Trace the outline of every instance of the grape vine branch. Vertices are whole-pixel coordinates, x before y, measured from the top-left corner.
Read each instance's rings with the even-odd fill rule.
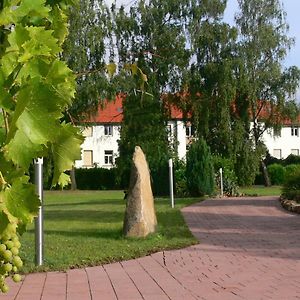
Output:
[[[52,185],[68,185],[69,177],[65,172],[71,168],[75,159],[80,159],[80,146],[83,141],[78,129],[70,124],[61,121],[63,113],[72,102],[75,92],[75,75],[59,57],[62,50],[62,45],[68,33],[67,12],[68,6],[77,4],[75,0],[3,0],[0,4],[0,158],[0,288],[2,292],[7,292],[9,288],[6,282],[6,277],[11,277],[15,281],[20,281],[21,277],[18,273],[23,264],[19,254],[20,243],[19,235],[23,233],[28,223],[32,222],[37,213],[40,202],[35,193],[34,185],[30,183],[29,170],[34,158],[52,155],[54,162],[54,173]]]

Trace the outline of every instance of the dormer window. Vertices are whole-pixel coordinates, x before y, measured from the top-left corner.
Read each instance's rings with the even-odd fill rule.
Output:
[[[298,138],[299,134],[299,127],[297,127],[293,126],[292,128],[291,126],[291,136],[297,136]]]
[[[112,136],[113,134],[113,126],[109,125],[105,125],[104,128],[104,135],[107,136]]]

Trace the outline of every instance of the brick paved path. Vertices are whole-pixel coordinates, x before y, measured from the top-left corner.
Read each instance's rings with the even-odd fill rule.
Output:
[[[201,240],[201,244],[180,250],[160,252],[144,258],[101,266],[75,270],[71,270],[66,273],[51,272],[27,275],[21,284],[12,284],[12,290],[6,295],[0,295],[0,299],[34,300],[39,299],[47,300],[124,299],[132,300],[139,299],[155,300],[166,299],[201,299],[214,300],[249,299],[247,300],[274,299],[283,300],[300,299],[300,215],[291,214],[281,209],[278,200],[273,197],[255,198],[212,199],[183,209],[184,216],[194,235]]]

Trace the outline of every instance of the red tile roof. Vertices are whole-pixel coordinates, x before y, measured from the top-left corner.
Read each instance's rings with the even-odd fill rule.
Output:
[[[119,95],[117,96],[116,96],[115,100],[111,101],[106,100],[103,104],[103,105],[99,106],[98,110],[96,114],[89,117],[90,118],[84,122],[91,123],[89,122],[96,123],[121,123],[123,119],[123,110],[122,105],[123,97]]]
[[[117,95],[114,101],[110,101],[106,100],[103,104],[99,106],[97,113],[89,117],[84,123],[121,123],[123,120],[123,110],[122,103],[125,96],[123,95]],[[183,112],[177,107],[175,105],[169,104],[168,107],[170,114],[170,118],[174,120],[175,119],[179,120],[184,118]],[[290,119],[281,117],[277,114],[276,115],[276,108],[273,119],[277,119],[282,125],[291,126],[291,125],[300,124],[300,114],[297,119],[292,122]],[[270,113],[270,107],[266,105],[259,114],[259,119],[263,121],[263,120],[267,119]]]
[[[115,100],[110,101],[106,100],[103,104],[99,106],[98,110],[95,114],[90,116],[85,122],[86,123],[121,123],[123,120],[123,109],[122,104],[124,97],[125,96],[117,95],[115,99]],[[183,118],[183,114],[181,110],[174,106],[173,105],[170,109],[171,119],[181,119]]]

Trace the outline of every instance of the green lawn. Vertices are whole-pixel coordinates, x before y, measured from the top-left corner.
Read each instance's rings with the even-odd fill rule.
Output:
[[[27,232],[21,237],[22,247],[21,256],[25,264],[23,270],[25,272],[48,270],[62,270],[75,267],[102,264],[146,255],[160,250],[184,247],[198,242],[192,235],[186,225],[180,212],[180,208],[199,201],[201,199],[176,199],[176,208],[171,209],[169,199],[159,199],[155,200],[158,222],[158,231],[147,238],[137,239],[122,237],[122,227],[125,208],[122,191],[79,191],[75,192],[67,191],[53,191],[44,193],[44,243],[45,247],[44,260],[44,266],[38,268],[34,267],[34,255],[35,251],[34,240],[34,226],[29,227]]]
[[[281,186],[273,186],[269,187],[261,186],[252,186],[248,187],[240,187],[239,190],[240,193],[245,195],[254,196],[277,196],[281,195]]]

